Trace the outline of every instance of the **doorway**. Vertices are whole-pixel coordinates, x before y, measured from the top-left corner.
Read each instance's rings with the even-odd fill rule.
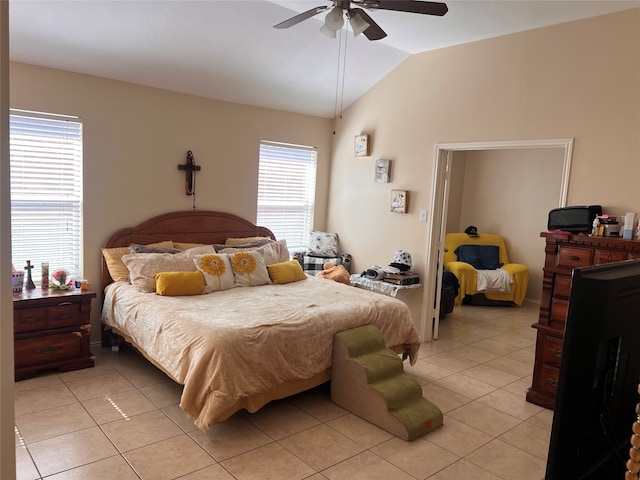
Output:
[[[436,340],[438,336],[440,301],[442,282],[442,276],[438,274],[443,256],[450,195],[453,181],[452,176],[453,164],[456,160],[456,152],[482,152],[496,150],[560,149],[558,157],[562,162],[559,179],[549,179],[549,181],[557,181],[559,185],[558,206],[562,207],[566,205],[573,141],[572,137],[569,139],[557,139],[522,141],[456,143],[436,144],[434,155],[434,167],[431,209],[431,222],[429,226],[426,262],[425,270],[427,278],[436,278],[436,288],[424,290],[420,330],[422,338]]]

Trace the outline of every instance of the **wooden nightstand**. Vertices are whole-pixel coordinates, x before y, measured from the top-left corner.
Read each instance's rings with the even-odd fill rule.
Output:
[[[90,351],[90,322],[91,300],[96,297],[96,293],[89,291],[72,290],[66,291],[44,290],[37,288],[33,290],[24,290],[13,295],[14,321],[15,381],[35,376],[38,371],[55,368],[65,371],[93,367],[95,358]]]

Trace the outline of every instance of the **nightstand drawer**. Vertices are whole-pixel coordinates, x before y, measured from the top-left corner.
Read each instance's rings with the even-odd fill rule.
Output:
[[[92,367],[95,359],[90,350],[90,323],[91,301],[97,295],[90,291],[73,290],[59,291],[37,288],[14,293],[13,298],[14,320],[14,346],[15,380],[19,381],[37,375],[39,371],[53,369],[64,371]]]
[[[83,335],[79,332],[68,333],[15,341],[14,347],[15,351],[15,368],[50,363],[73,358],[82,354],[82,347]]]
[[[49,328],[55,328],[67,326],[80,325],[84,323],[79,311],[79,303],[64,302],[56,306],[49,308]]]
[[[26,309],[24,310],[19,310],[14,312],[14,333],[18,333],[32,331],[41,330],[47,328],[47,323],[48,313],[46,309]]]

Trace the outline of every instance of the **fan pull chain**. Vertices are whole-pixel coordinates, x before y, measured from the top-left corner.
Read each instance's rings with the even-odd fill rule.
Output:
[[[334,106],[333,129],[334,136],[336,132],[336,119],[338,116],[338,109],[339,111],[339,118],[342,120],[344,100],[345,79],[346,65],[347,41],[348,37],[347,33],[344,33],[344,48],[343,45],[343,31],[342,29],[337,33],[339,34],[338,51],[338,64],[336,80],[336,94]],[[340,82],[340,75],[342,72],[342,82]],[[339,63],[342,56],[342,65]],[[348,33],[348,23],[346,29]]]
[[[637,403],[635,411],[637,418],[632,427],[632,431],[633,433],[630,440],[631,446],[629,453],[629,459],[626,464],[627,471],[625,474],[625,480],[638,480],[640,469],[640,403]],[[640,395],[640,384],[638,387],[638,392]]]
[[[340,60],[342,40],[342,32],[340,29],[339,33],[338,50],[338,56],[336,78],[336,93],[334,105],[333,129],[334,136],[336,132],[336,120],[338,109],[338,97],[340,78]]]
[[[340,119],[342,119],[344,100],[343,102],[344,96],[345,81],[346,73],[346,66],[347,46],[348,36],[345,32],[345,37],[343,57],[342,80],[341,96],[340,103]],[[347,29],[348,31],[348,26]]]

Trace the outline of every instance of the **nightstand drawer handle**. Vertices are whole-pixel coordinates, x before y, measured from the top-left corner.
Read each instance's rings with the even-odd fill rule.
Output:
[[[554,357],[559,358],[561,357],[562,350],[560,349],[555,349],[551,348],[550,351]]]
[[[39,321],[39,319],[35,317],[29,317],[24,319],[24,322],[30,324],[35,323]]]
[[[558,379],[550,377],[548,377],[547,380],[553,387],[557,388],[558,386]]]
[[[46,355],[52,354],[61,349],[61,347],[49,346],[47,346],[47,347],[40,350],[39,349],[39,353]]]
[[[573,255],[571,256],[569,256],[569,260],[572,261],[579,261],[580,259],[580,257]]]
[[[72,317],[72,315],[70,314],[63,314],[61,315],[60,315],[59,319],[62,320]]]
[[[58,306],[69,306],[73,304],[70,302],[61,302],[63,303],[59,303]]]

